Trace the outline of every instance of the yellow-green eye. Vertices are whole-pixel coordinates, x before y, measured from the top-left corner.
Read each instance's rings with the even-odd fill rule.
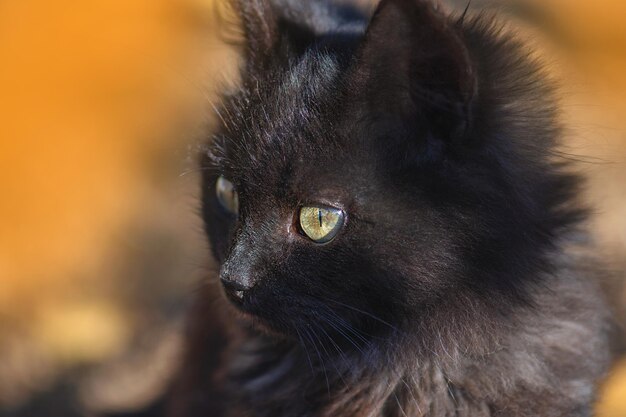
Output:
[[[222,176],[217,179],[216,186],[216,195],[219,202],[223,208],[232,214],[237,215],[239,208],[238,194],[231,182]]]
[[[328,207],[301,207],[299,215],[299,220],[302,231],[312,240],[317,243],[326,243],[332,240],[337,234],[343,225],[344,221],[344,212],[339,209]]]

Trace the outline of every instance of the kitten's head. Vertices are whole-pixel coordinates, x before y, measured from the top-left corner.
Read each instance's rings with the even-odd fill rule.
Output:
[[[562,230],[574,222],[579,214],[567,207],[575,181],[553,164],[550,154],[556,132],[550,92],[520,47],[477,19],[467,24],[445,16],[426,0],[383,0],[368,23],[310,19],[321,6],[308,6],[309,22],[298,22],[298,8],[282,11],[264,0],[240,1],[248,48],[241,92],[227,98],[220,114],[224,122],[204,161],[204,217],[226,294],[237,307],[275,331],[291,336],[310,329],[356,339],[426,329],[429,318],[438,317],[440,327],[467,319],[469,309],[504,313],[527,300],[527,290],[549,266],[547,254]]]

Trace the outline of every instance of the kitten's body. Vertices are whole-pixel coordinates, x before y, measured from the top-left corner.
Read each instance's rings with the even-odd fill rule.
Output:
[[[242,298],[245,315],[238,314],[213,284],[205,287],[191,316],[185,361],[167,401],[168,415],[186,417],[314,417],[359,416],[378,417],[591,416],[596,384],[608,366],[608,314],[595,283],[597,273],[588,261],[575,253],[570,237],[582,215],[572,201],[577,181],[553,160],[552,150],[557,134],[551,93],[523,48],[479,20],[464,22],[445,18],[421,0],[385,0],[369,25],[354,12],[334,21],[332,7],[291,5],[280,17],[265,1],[241,2],[249,47],[242,91],[228,101],[221,113],[225,123],[206,163],[204,213],[215,256],[222,266],[222,276],[254,283]],[[351,218],[334,242],[318,246],[291,232],[288,216],[299,204],[314,201],[341,204]],[[222,212],[213,192],[218,174],[230,176],[243,203],[237,220]]]

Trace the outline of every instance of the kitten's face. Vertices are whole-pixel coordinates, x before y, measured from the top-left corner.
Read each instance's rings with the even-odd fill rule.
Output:
[[[364,38],[358,36],[337,55],[321,47],[290,55],[282,37],[266,53],[265,62],[247,76],[242,92],[228,100],[221,113],[224,124],[204,162],[204,217],[227,297],[241,310],[275,331],[294,336],[312,331],[338,334],[356,341],[411,327],[440,303],[461,296],[465,299],[520,294],[520,276],[538,266],[528,260],[546,244],[532,236],[534,227],[527,195],[518,195],[515,184],[492,154],[493,150],[456,142],[474,140],[485,131],[470,129],[469,105],[477,82],[456,30],[424,3],[389,0],[380,5]],[[521,261],[511,255],[521,251],[527,255]],[[263,37],[249,35],[249,42]],[[430,38],[429,48],[420,40]]]
[[[438,185],[431,168],[399,165],[403,148],[389,149],[393,141],[382,132],[375,132],[369,123],[355,122],[355,114],[363,111],[352,96],[338,101],[341,66],[328,56],[312,54],[258,94],[234,99],[240,103],[224,112],[236,114],[237,132],[227,132],[213,144],[214,164],[205,177],[205,216],[216,255],[221,265],[221,278],[228,296],[240,309],[255,316],[274,329],[290,333],[307,326],[320,327],[328,333],[347,332],[346,327],[356,328],[368,335],[402,326],[407,312],[444,293],[445,288],[453,284],[454,269],[459,255],[455,246],[455,214],[447,213],[445,202],[437,200]],[[231,138],[232,133],[247,135],[243,138]],[[294,83],[294,73],[302,77]]]

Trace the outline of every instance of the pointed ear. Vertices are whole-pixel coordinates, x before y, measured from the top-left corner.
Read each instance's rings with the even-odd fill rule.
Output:
[[[268,59],[272,50],[279,40],[278,20],[269,0],[234,0],[234,5],[241,19],[246,45],[246,62],[248,66],[262,68]]]
[[[292,10],[289,3],[276,0],[233,0],[241,20],[246,44],[245,59],[248,71],[261,75],[268,67],[272,59],[276,59],[291,53],[300,54],[316,38],[313,30],[297,19],[306,20],[306,10],[303,17],[298,15],[298,10]]]
[[[376,117],[391,120],[395,122],[401,121],[419,129],[429,126],[443,140],[456,138],[465,132],[471,120],[471,103],[476,93],[476,80],[468,53],[458,34],[458,29],[427,0],[382,0],[374,14],[368,28],[358,56],[356,76],[359,90],[363,93],[369,112],[374,112]]]

